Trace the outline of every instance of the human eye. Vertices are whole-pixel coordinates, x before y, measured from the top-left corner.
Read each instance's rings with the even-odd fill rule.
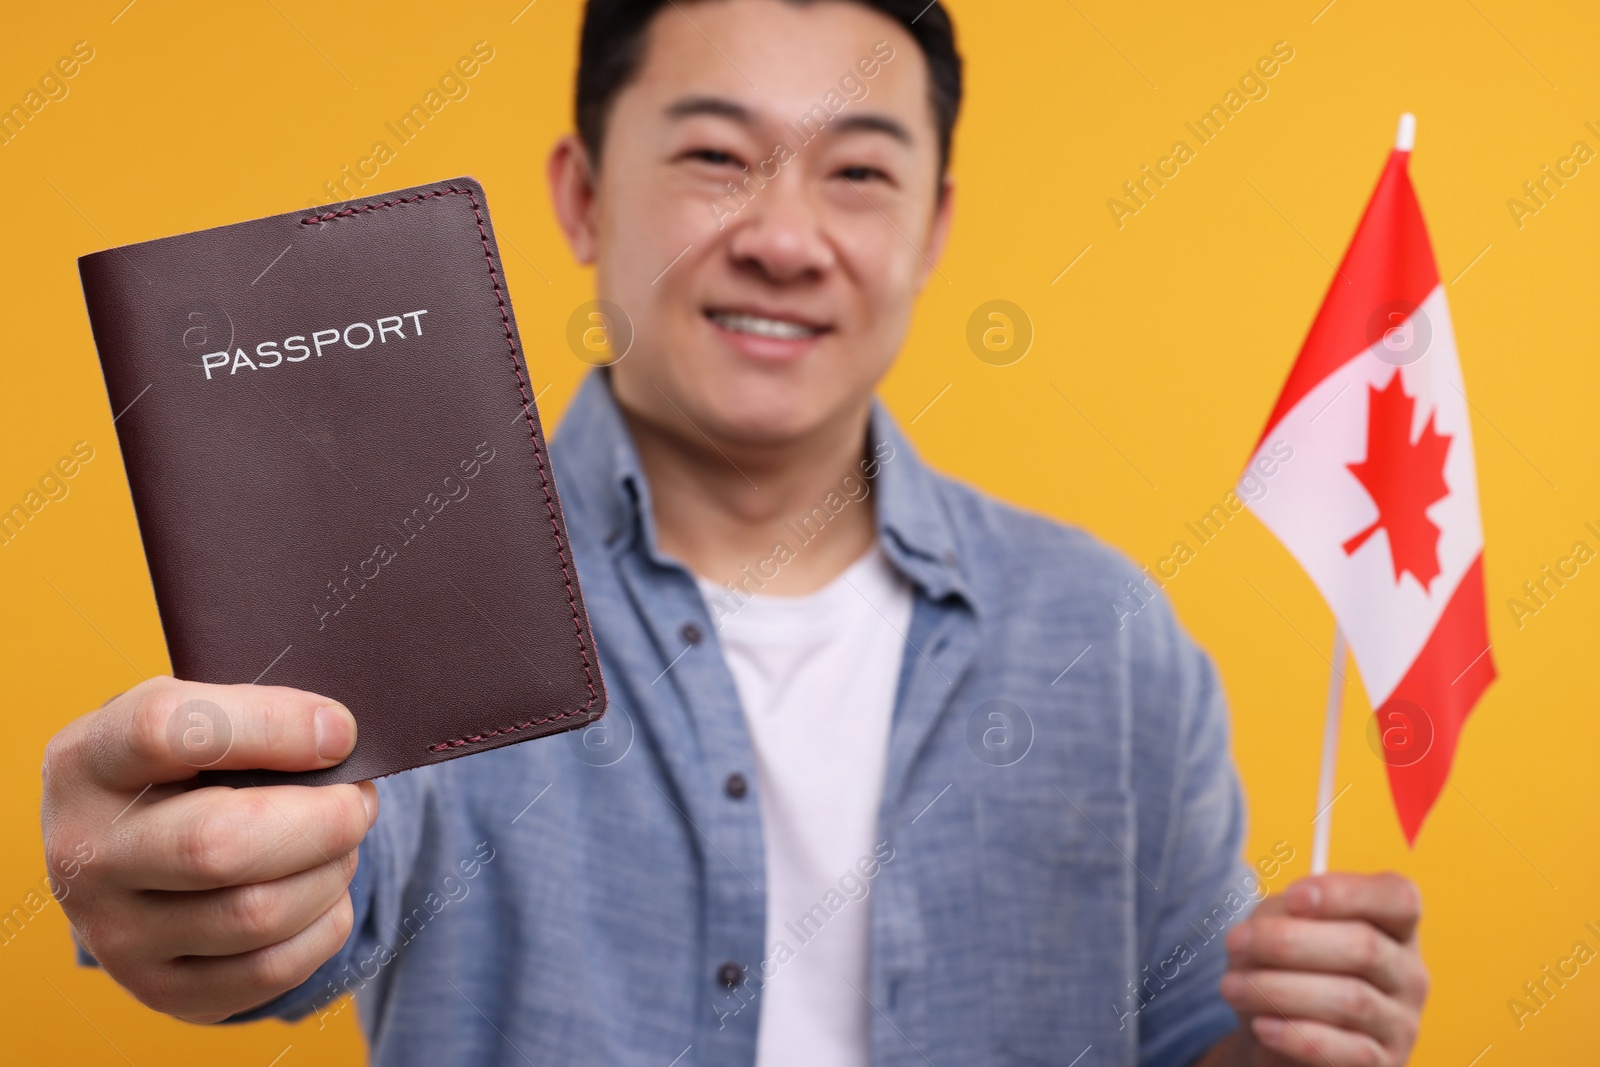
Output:
[[[733,154],[724,150],[706,147],[699,147],[686,150],[679,154],[678,159],[706,164],[715,167],[739,167],[739,162]]]
[[[884,171],[875,167],[864,165],[853,165],[840,168],[836,173],[838,177],[854,184],[860,183],[877,182],[891,183],[890,176]]]

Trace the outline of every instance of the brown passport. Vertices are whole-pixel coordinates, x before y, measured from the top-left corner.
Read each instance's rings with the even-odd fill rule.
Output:
[[[81,279],[175,676],[198,681],[292,686],[333,697],[349,707],[360,724],[355,752],[337,768],[309,773],[208,772],[204,780],[237,784],[356,782],[582,726],[603,715],[605,690],[483,191],[475,180],[461,178],[325,208],[311,209],[98,252],[79,259]]]

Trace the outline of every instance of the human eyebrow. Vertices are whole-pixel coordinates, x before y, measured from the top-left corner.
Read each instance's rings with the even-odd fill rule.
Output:
[[[828,131],[838,135],[853,132],[873,132],[887,135],[907,146],[912,145],[914,140],[911,133],[905,125],[890,116],[878,113],[856,113],[842,115],[829,122]]]
[[[726,118],[746,127],[758,125],[756,115],[746,106],[722,97],[698,95],[677,99],[664,110],[668,118],[679,119],[702,115],[708,115]],[[833,117],[826,126],[826,132],[838,135],[854,132],[881,133],[909,147],[915,141],[909,129],[897,119],[879,112],[854,112]]]
[[[702,115],[724,117],[745,126],[753,126],[756,118],[749,109],[740,104],[725,98],[710,96],[688,96],[675,101],[665,109],[666,116],[671,119],[681,119]]]

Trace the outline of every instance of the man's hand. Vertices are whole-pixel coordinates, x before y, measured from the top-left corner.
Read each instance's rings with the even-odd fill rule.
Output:
[[[192,788],[198,769],[313,770],[339,764],[355,745],[356,724],[347,709],[327,698],[286,688],[247,685],[221,686],[152,678],[65,727],[44,752],[42,818],[47,863],[64,909],[84,946],[110,975],[149,1007],[195,1022],[217,1022],[299,985],[344,945],[353,924],[348,886],[358,860],[356,848],[377,817],[377,794],[371,783],[314,787]]]
[[[1293,1064],[1326,1067],[1397,1067],[1406,1063],[1417,1036],[1420,1012],[1428,991],[1428,975],[1420,955],[1416,931],[1422,909],[1416,884],[1396,874],[1368,875],[1337,873],[1305,878],[1263,901],[1250,917],[1230,930],[1225,941],[1231,964],[1221,983],[1222,994],[1241,1016],[1242,1028],[1201,1062],[1208,1067],[1230,1064],[1264,1067]]]

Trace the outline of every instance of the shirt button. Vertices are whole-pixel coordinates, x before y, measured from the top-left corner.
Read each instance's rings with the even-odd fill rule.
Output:
[[[743,977],[744,967],[735,961],[729,961],[722,964],[718,970],[717,977],[720,983],[728,989],[734,989],[739,985]]]
[[[748,780],[740,773],[736,772],[729,775],[725,781],[724,788],[726,795],[733,799],[742,799],[748,794]]]
[[[686,643],[690,645],[698,645],[703,638],[703,630],[695,623],[689,622],[684,624],[680,632],[681,636]]]

